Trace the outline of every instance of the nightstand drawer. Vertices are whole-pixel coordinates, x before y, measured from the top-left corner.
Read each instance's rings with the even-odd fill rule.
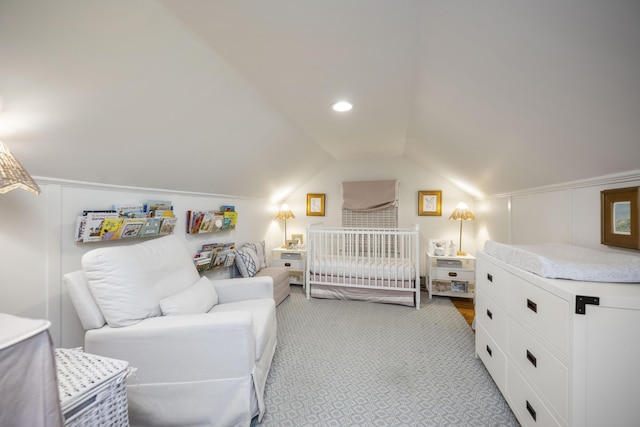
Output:
[[[301,270],[301,271],[305,269],[303,259],[294,260],[296,259],[272,259],[272,267],[282,267],[294,270]]]
[[[455,269],[450,269],[434,268],[431,270],[432,276],[433,274],[432,280],[445,279],[443,280],[466,281],[475,281],[475,275],[474,271]]]

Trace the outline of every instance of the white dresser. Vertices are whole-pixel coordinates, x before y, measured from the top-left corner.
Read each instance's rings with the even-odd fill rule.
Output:
[[[477,259],[476,292],[476,351],[522,425],[527,426],[640,426],[640,400],[637,389],[640,382],[640,284],[622,284],[587,282],[543,278],[507,264],[481,252]]]

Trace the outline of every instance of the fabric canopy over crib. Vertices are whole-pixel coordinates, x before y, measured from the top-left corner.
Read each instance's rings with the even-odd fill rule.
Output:
[[[327,228],[317,225],[307,227],[307,297],[364,300],[374,302],[392,303],[419,307],[420,297],[419,262],[419,230],[417,225],[410,229],[390,228]]]
[[[553,243],[534,245],[510,245],[487,240],[484,246],[485,253],[512,265],[546,278],[566,279],[580,281],[634,283],[640,283],[640,256],[629,254],[591,249],[572,245]]]

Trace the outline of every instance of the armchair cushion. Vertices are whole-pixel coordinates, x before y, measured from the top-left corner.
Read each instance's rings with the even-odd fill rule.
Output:
[[[165,298],[160,301],[161,313],[165,316],[206,313],[218,303],[218,296],[214,287],[206,276],[202,276],[200,280],[193,285],[172,296]]]
[[[95,249],[86,253],[82,258],[82,265],[89,288],[93,297],[109,326],[120,327],[132,325],[146,318],[161,315],[160,300],[175,294],[197,282],[200,278],[193,263],[192,258],[183,242],[175,234],[129,246],[107,247]]]

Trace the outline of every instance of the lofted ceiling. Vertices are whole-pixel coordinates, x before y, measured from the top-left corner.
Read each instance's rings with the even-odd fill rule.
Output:
[[[329,0],[271,0],[266,3],[246,0],[140,0],[107,2],[96,0],[0,0],[0,137],[34,176],[260,197],[294,189],[334,160],[407,157],[476,195],[489,195],[637,170],[640,151],[640,3],[630,0],[541,1]],[[349,98],[355,108],[341,115],[330,110],[331,102]]]

